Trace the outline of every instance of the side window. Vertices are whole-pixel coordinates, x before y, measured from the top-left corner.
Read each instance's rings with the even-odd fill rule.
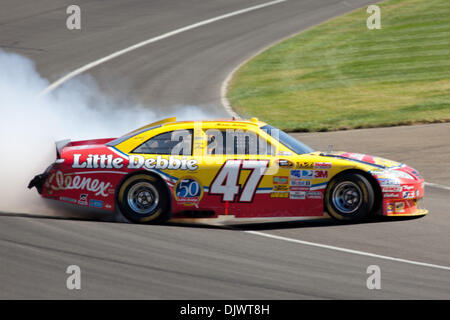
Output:
[[[231,154],[236,155],[273,155],[273,147],[265,139],[259,136],[254,132],[250,131],[238,130],[228,129],[230,130],[224,130],[210,129],[205,132],[207,136],[207,155],[214,155]]]
[[[163,133],[151,138],[132,151],[132,153],[147,154],[177,155],[192,155],[192,145],[193,129],[187,130],[179,130],[171,131]]]

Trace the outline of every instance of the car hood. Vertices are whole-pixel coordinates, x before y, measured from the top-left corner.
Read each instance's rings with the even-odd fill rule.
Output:
[[[381,179],[386,178],[402,181],[409,184],[412,180],[423,180],[423,179],[419,172],[413,168],[402,163],[378,157],[358,153],[342,152],[330,152],[326,153],[322,152],[316,152],[312,154],[337,159],[335,158],[351,161],[368,165],[373,167],[374,169],[367,171],[376,177]]]
[[[325,157],[338,158],[365,164],[370,165],[379,169],[385,169],[398,168],[403,166],[403,164],[398,162],[382,158],[364,154],[356,153],[345,152],[341,152],[335,151],[337,152],[329,152],[327,153],[323,152],[319,152],[318,154]]]

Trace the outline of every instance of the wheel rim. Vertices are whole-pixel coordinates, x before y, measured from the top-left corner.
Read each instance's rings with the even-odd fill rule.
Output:
[[[343,213],[348,214],[354,213],[356,211],[360,208],[363,200],[361,188],[355,183],[350,181],[346,181],[340,183],[334,188],[332,196],[332,201],[334,205],[337,209]]]
[[[146,214],[150,213],[158,206],[159,200],[159,194],[155,187],[151,183],[145,182],[139,182],[132,186],[128,192],[127,201],[132,210],[139,214]]]

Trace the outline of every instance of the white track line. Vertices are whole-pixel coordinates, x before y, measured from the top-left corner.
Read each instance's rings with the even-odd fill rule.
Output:
[[[170,37],[196,28],[235,16],[284,2],[289,0],[276,0],[239,10],[222,15],[183,27],[138,43],[87,64],[69,73],[51,84],[38,95],[45,95],[72,78],[80,74],[101,64],[118,57],[129,52],[150,44]]]
[[[398,258],[380,255],[361,251],[349,249],[333,246],[300,240],[284,237],[274,235],[261,232],[253,231],[242,231],[251,234],[279,240],[300,244],[312,246],[338,251],[359,255],[393,261],[406,263],[421,266],[434,268],[438,269],[449,270],[450,272],[450,267],[426,263],[415,261]]]
[[[222,83],[221,85],[220,94],[221,101],[222,105],[227,113],[232,117],[239,119],[241,118],[232,108],[230,103],[226,95],[227,95],[228,87],[231,80],[234,75],[237,71],[239,69],[247,62],[252,58],[258,54],[256,54],[245,60],[239,64],[230,72]],[[259,53],[263,52],[261,50]]]
[[[268,49],[276,45],[305,31],[306,30],[302,30],[302,31],[291,34],[281,39],[275,41],[264,47],[253,54],[244,60],[240,63],[234,68],[232,70],[227,76],[224,80],[221,85],[220,92],[220,97],[222,105],[227,113],[232,117],[239,119],[241,118],[232,108],[230,102],[227,97],[227,93],[229,85],[236,72],[248,62]]]
[[[433,183],[425,182],[425,185],[428,186],[441,189],[446,190],[450,190],[450,187],[448,186],[446,186],[438,184]]]

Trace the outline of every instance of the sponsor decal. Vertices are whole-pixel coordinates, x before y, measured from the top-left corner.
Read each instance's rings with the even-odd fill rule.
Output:
[[[292,152],[286,151],[280,151],[276,154],[278,155],[285,156],[291,156],[292,154]]]
[[[289,196],[289,192],[272,192],[270,197],[273,198],[288,198]]]
[[[361,161],[365,156],[364,154],[356,153],[343,153],[345,154],[341,154],[341,156],[346,157],[352,159],[359,160]]]
[[[128,169],[158,169],[163,170],[167,169],[172,170],[188,170],[193,171],[198,169],[198,160],[194,159],[187,160],[187,158],[178,159],[170,155],[168,160],[158,155],[156,158],[147,158],[141,155],[131,155],[127,157],[129,162],[127,166]],[[124,158],[120,157],[114,157],[114,155],[105,155],[89,154],[85,160],[81,161],[82,154],[74,154],[72,168],[81,169],[95,169],[99,168],[106,169],[120,169],[124,167]]]
[[[291,191],[309,191],[310,189],[310,187],[302,186],[292,186],[288,189]]]
[[[93,179],[89,177],[82,176],[76,175],[65,175],[60,171],[58,170],[50,176],[47,182],[50,189],[55,191],[66,190],[79,190],[93,192],[96,196],[100,195],[104,197],[108,196],[107,190],[111,187],[111,183],[107,182],[100,181],[99,179]]]
[[[386,186],[382,188],[382,192],[400,192],[402,191],[402,187],[400,186]]]
[[[72,203],[77,203],[77,200],[72,198],[66,197],[60,197],[59,200]]]
[[[385,193],[383,194],[384,198],[401,198],[400,194],[398,193]]]
[[[106,204],[105,207],[106,209],[110,209],[113,207],[109,204]]]
[[[314,178],[320,179],[324,179],[328,178],[328,171],[326,170],[316,170],[318,171],[314,171]]]
[[[344,153],[340,155],[342,156],[350,159],[354,159],[359,161],[363,161],[369,163],[375,163],[375,159],[371,156],[363,154],[357,153]]]
[[[408,190],[413,190],[414,188],[414,186],[408,185],[403,185],[403,190],[407,191]]]
[[[288,160],[280,159],[282,160],[278,160],[278,165],[281,167],[285,167],[290,168],[294,167],[294,163],[292,161]]]
[[[289,180],[290,179],[286,176],[273,176],[273,184],[288,184]]]
[[[400,182],[398,180],[387,178],[378,178],[378,180],[380,184],[382,187],[387,186],[396,186],[400,185]]]
[[[287,185],[274,185],[273,187],[273,191],[287,191],[289,190],[289,186]]]
[[[314,168],[319,169],[328,169],[332,168],[332,163],[328,162],[317,162],[314,164]]]
[[[103,201],[99,200],[92,199],[90,200],[89,201],[89,206],[95,208],[103,208]]]
[[[290,178],[293,179],[301,179],[302,176],[301,173],[302,170],[290,170]]]
[[[314,171],[312,170],[301,170],[301,178],[304,179],[313,179],[314,177]]]
[[[304,191],[291,191],[289,194],[289,198],[292,199],[296,199],[301,200],[305,199],[306,196],[306,192]]]
[[[129,169],[142,169],[140,168],[149,169],[158,169],[163,170],[167,169],[172,170],[188,170],[193,171],[198,169],[198,160],[194,159],[187,160],[184,156],[181,160],[169,155],[169,159],[165,159],[158,155],[155,160],[155,158],[145,158],[144,156],[136,155],[129,155],[129,163],[127,167]]]
[[[322,192],[316,191],[309,191],[311,192],[307,192],[306,197],[309,199],[322,199],[323,197],[323,196]]]
[[[304,169],[314,169],[314,163],[308,162],[297,162],[296,165],[297,168]]]
[[[411,199],[415,198],[415,192],[413,191],[404,191],[402,194],[402,198],[407,199]]]
[[[414,169],[410,172],[418,178],[418,179],[422,179],[422,178],[418,171]]]
[[[384,176],[385,172],[386,171],[380,170],[369,170],[371,171],[367,171],[376,177],[374,178],[382,177],[383,174]]]
[[[387,213],[389,214],[394,212],[394,204],[392,203],[388,203],[387,208]]]
[[[292,186],[311,187],[311,181],[309,180],[293,179],[291,179],[290,184]]]
[[[398,213],[403,213],[405,208],[405,203],[403,202],[396,202],[395,205],[395,212]]]
[[[85,161],[80,161],[82,154],[73,154],[73,161],[72,168],[93,168],[116,169],[120,169],[124,166],[123,162],[125,160],[121,157],[114,157],[114,155],[105,155],[89,154]]]
[[[326,170],[291,170],[291,178],[300,179],[298,178],[305,179],[324,179],[328,178],[328,171]]]
[[[78,204],[83,205],[87,205],[87,201],[88,195],[86,194],[80,194],[80,198],[79,199]]]
[[[188,176],[189,177],[184,177],[178,180],[174,187],[175,200],[185,205],[197,205],[200,201],[203,195],[203,187],[199,181],[196,178]]]

